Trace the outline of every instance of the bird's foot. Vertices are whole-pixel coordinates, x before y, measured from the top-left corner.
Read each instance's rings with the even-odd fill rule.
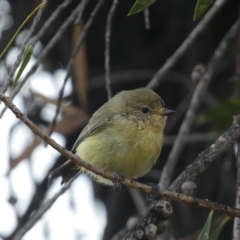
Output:
[[[159,198],[159,192],[161,189],[160,185],[155,183],[152,183],[148,182],[148,186],[149,184],[152,188],[152,193],[148,193],[146,196],[146,199],[149,201],[155,200]]]
[[[113,189],[116,190],[120,190],[122,186],[122,183],[125,179],[124,175],[120,174],[115,172],[114,174],[113,185]]]

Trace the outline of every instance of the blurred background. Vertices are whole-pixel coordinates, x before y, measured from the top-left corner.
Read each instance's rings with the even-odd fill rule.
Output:
[[[110,60],[111,70],[110,76],[113,95],[122,90],[133,89],[146,86],[148,82],[187,37],[200,20],[193,22],[193,14],[196,1],[188,0],[178,1],[168,0],[159,0],[149,8],[150,29],[146,29],[143,12],[129,17],[127,15],[135,0],[119,1],[112,23]],[[60,190],[60,179],[56,180],[51,186],[47,188],[47,177],[50,171],[64,163],[66,159],[53,149],[47,146],[7,109],[0,121],[1,150],[0,167],[0,239],[10,240],[29,218],[33,212]],[[44,239],[51,240],[58,239],[91,240],[110,239],[125,226],[129,218],[143,212],[149,204],[144,194],[125,188],[115,192],[112,188],[93,183],[87,176],[80,176],[66,193],[61,196],[31,230],[22,239]],[[106,20],[112,1],[105,1],[98,13],[76,58],[64,91],[59,117],[52,136],[58,143],[70,150],[81,131],[91,116],[107,99],[104,63]],[[239,0],[230,0],[205,29],[176,65],[168,73],[158,87],[154,89],[163,99],[168,109],[176,109],[178,113],[170,117],[165,132],[165,142],[160,159],[149,174],[139,180],[143,182],[158,182],[161,172],[190,102],[192,94],[197,84],[191,80],[191,72],[197,64],[207,64],[222,38],[239,16]],[[201,108],[198,112],[184,149],[181,153],[172,180],[176,177],[205,149],[225,130],[231,125],[233,115],[239,113],[239,72],[236,66],[239,48],[239,41],[231,47],[214,76],[201,104]],[[45,132],[49,130],[55,114],[59,93],[67,73],[66,68],[72,51],[85,24],[97,2],[96,0],[89,0],[80,23],[76,25],[71,25],[42,61],[36,73],[30,77],[14,100],[15,104],[34,122]],[[233,148],[197,180],[198,188],[197,197],[204,198],[231,206],[235,205],[236,158]],[[0,0],[0,47],[2,51],[23,21],[42,1],[36,0],[10,0]],[[174,239],[195,239],[197,233],[203,226],[209,211],[178,203],[172,203],[174,212],[170,220],[169,235]],[[70,1],[36,44],[32,58],[24,73],[34,64],[45,47],[79,3],[79,1]],[[8,72],[14,62],[33,20],[30,20],[21,32],[8,52],[0,62],[0,87],[3,86]],[[42,16],[34,32],[36,34],[62,1],[51,0],[47,4]],[[231,220],[225,227],[220,239],[231,239],[232,229]],[[222,215],[215,214],[216,222]],[[1,103],[0,111],[5,107]]]

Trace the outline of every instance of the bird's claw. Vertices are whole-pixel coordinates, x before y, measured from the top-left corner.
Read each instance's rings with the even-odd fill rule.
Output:
[[[120,190],[122,186],[122,183],[125,179],[124,175],[120,174],[115,172],[114,174],[113,185],[113,189],[116,190]]]

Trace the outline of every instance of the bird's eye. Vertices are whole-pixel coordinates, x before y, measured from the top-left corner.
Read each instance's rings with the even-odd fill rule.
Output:
[[[149,112],[149,109],[146,107],[142,107],[141,109],[142,113],[144,113],[145,114]]]

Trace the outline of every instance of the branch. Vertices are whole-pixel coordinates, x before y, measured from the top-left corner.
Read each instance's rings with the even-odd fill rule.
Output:
[[[189,180],[195,180],[197,176],[206,171],[215,160],[220,158],[222,154],[230,148],[234,142],[238,140],[240,136],[240,114],[239,116],[234,117],[234,121],[231,127],[217,139],[215,143],[211,145],[208,149],[200,153],[194,163],[187,167],[187,168],[173,183],[167,190],[161,190],[159,194],[161,196],[176,201],[176,199],[180,198],[182,202],[205,208],[207,204],[211,209],[225,213],[231,216],[230,214],[225,212],[228,207],[227,206],[206,200],[199,199],[181,194],[175,192],[179,191],[183,183]],[[138,221],[135,226],[141,226],[145,222],[145,218],[141,217]],[[235,208],[231,208],[231,210],[239,212],[240,210]],[[116,237],[114,240],[121,239]],[[146,215],[151,211],[149,209]],[[123,234],[121,230],[121,237]],[[128,231],[127,229],[122,231]]]
[[[54,11],[44,24],[43,26],[40,30],[34,37],[31,41],[30,43],[31,45],[35,45],[39,40],[46,32],[56,18],[60,15],[61,11],[65,8],[70,4],[72,0],[66,0],[60,4]]]
[[[8,75],[5,81],[5,83],[2,89],[1,88],[1,92],[5,93],[7,89],[11,82],[11,80],[16,70],[20,64],[23,59],[25,54],[27,50],[27,46],[29,43],[32,36],[33,31],[34,31],[36,26],[40,19],[43,11],[45,8],[46,4],[40,8],[36,16],[35,16],[32,24],[22,45],[19,53],[13,65],[10,70]]]
[[[112,23],[112,19],[114,15],[118,2],[118,0],[113,0],[113,2],[108,14],[107,19],[105,35],[105,75],[106,87],[108,98],[108,100],[111,99],[112,95],[111,87],[110,72],[110,42]]]
[[[207,170],[222,154],[228,150],[229,150],[233,143],[237,141],[239,139],[240,135],[240,115],[234,117],[234,120],[232,126],[217,139],[214,144],[213,144],[208,148],[199,154],[193,164],[189,165],[185,171],[177,178],[173,182],[168,189],[172,191],[174,191],[179,192],[181,187],[182,183],[189,180],[194,181],[199,175]]]
[[[143,12],[144,16],[145,29],[146,28],[148,31],[151,27],[150,21],[149,14],[150,16],[149,12],[149,8],[145,8]]]
[[[85,39],[89,29],[92,24],[92,23],[96,16],[98,11],[102,5],[104,1],[105,0],[99,0],[95,7],[91,13],[88,20],[84,26],[83,30],[79,38],[77,43],[72,52],[66,70],[66,75],[62,86],[59,95],[58,100],[57,107],[53,121],[51,127],[49,134],[50,135],[51,135],[55,128],[59,112],[60,112],[61,103],[64,92],[65,87],[70,76],[70,71],[71,71],[74,60],[77,54]],[[86,5],[88,2],[88,0],[84,0],[84,6],[78,14],[79,21],[81,18]]]
[[[220,157],[224,152],[230,148],[233,142],[237,140],[240,136],[240,115],[235,117],[232,126],[209,148],[200,154],[195,163],[188,167],[186,171],[182,174],[179,177],[173,184],[171,190],[178,190],[181,183],[187,180],[192,180],[196,178],[200,173],[205,171],[211,164],[215,159]],[[112,180],[114,179],[114,174],[101,169],[86,162],[81,159],[55,142],[55,141],[47,136],[31,121],[11,102],[12,101],[0,92],[0,99],[13,113],[37,135],[44,141],[50,145],[68,159],[70,159],[75,163],[105,178]],[[159,197],[165,197],[171,199],[175,201],[179,201],[205,208],[210,208],[227,214],[233,217],[240,217],[240,210],[206,200],[199,199],[187,196],[167,190],[160,190],[159,193]],[[127,187],[137,189],[146,193],[153,193],[152,187],[132,180],[126,179],[121,183]],[[147,214],[151,213],[154,216],[158,216],[157,210],[155,211],[151,208]],[[144,221],[144,231],[148,229],[145,222],[146,218],[142,218],[139,222]],[[155,222],[147,221],[148,225],[155,224]],[[156,221],[156,217],[150,218],[152,221]],[[140,227],[141,223],[136,225]],[[37,217],[36,221],[39,219]],[[159,221],[162,219],[158,219]]]
[[[207,170],[213,162],[219,158],[224,152],[231,148],[232,144],[239,138],[240,134],[240,115],[234,118],[234,121],[232,126],[223,134],[218,138],[214,144],[210,147],[201,153],[199,155],[192,165],[188,166],[186,170],[176,179],[170,187],[169,190],[174,191],[179,191],[183,183],[189,180],[195,180],[199,175]],[[195,199],[191,197],[187,197],[187,199],[182,199],[183,202],[188,203],[194,204]],[[164,196],[172,200],[175,200],[173,196]],[[199,202],[197,199],[197,205],[203,207],[200,200]],[[141,218],[136,225],[141,224],[142,220]],[[212,207],[216,210],[214,205],[217,203],[213,203]],[[179,194],[174,196],[180,196]],[[219,208],[217,211],[221,211]],[[224,208],[219,207],[222,209]]]
[[[35,73],[39,66],[41,62],[46,56],[56,43],[57,41],[61,39],[61,37],[65,31],[66,31],[68,26],[74,21],[78,14],[81,9],[85,7],[84,6],[85,1],[81,1],[81,2],[72,12],[62,25],[55,34],[54,36],[43,50],[36,61],[31,68],[26,74],[22,81],[17,85],[12,95],[12,100],[15,97],[25,83],[32,74]],[[1,113],[0,116],[0,120],[6,110],[6,108],[4,108]]]
[[[215,51],[208,64],[206,71],[202,77],[195,90],[188,110],[186,114],[185,118],[180,128],[179,133],[163,169],[160,181],[164,186],[168,186],[171,180],[172,175],[182,150],[185,145],[184,137],[189,133],[192,125],[195,118],[196,113],[200,106],[201,100],[204,96],[203,94],[206,90],[212,78],[218,67],[219,62],[223,59],[229,48],[234,42],[237,36],[238,32],[240,28],[240,19],[238,19],[223,38],[218,47]]]
[[[213,18],[221,9],[227,1],[228,0],[216,0],[212,7],[211,8],[206,14],[195,28],[189,35],[182,44],[160,69],[153,77],[146,87],[149,88],[156,88],[162,80],[163,78],[167,73],[178,61],[190,47],[200,34],[206,27]]]

